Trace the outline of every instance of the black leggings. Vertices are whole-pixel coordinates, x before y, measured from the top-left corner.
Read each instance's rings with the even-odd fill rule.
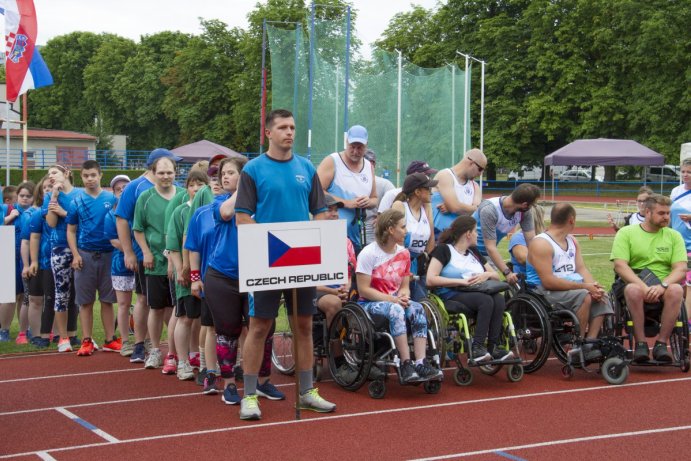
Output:
[[[502,326],[503,314],[506,307],[503,293],[497,293],[493,295],[477,292],[458,292],[444,302],[455,303],[460,309],[451,308],[451,312],[461,312],[476,318],[476,322],[473,342],[482,345],[487,338],[489,344],[498,344]]]

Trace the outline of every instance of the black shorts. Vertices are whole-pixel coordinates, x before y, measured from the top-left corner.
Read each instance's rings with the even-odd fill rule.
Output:
[[[54,290],[53,274],[51,269],[39,269],[36,275],[28,279],[28,288],[30,296],[44,296],[46,288],[52,287],[52,290]],[[44,278],[49,276],[51,284],[47,285]]]
[[[201,300],[193,295],[188,295],[177,299],[176,304],[176,309],[175,313],[176,317],[180,317],[185,316],[188,318],[193,319],[199,318],[201,314]]]
[[[168,307],[173,307],[174,305],[171,295],[170,283],[167,275],[146,275],[146,295],[148,304],[151,309],[162,309]]]
[[[249,293],[249,316],[266,319],[276,319],[281,301],[281,295],[285,300],[288,314],[292,314],[293,302],[293,289],[286,289],[282,290],[273,290]],[[306,287],[302,288],[297,288],[297,315],[313,315],[317,312],[316,305],[316,287]]]
[[[208,327],[214,327],[213,318],[205,298],[201,299],[201,300],[201,309],[200,322],[201,326]]]
[[[236,337],[240,335],[244,323],[242,321],[247,319],[248,309],[248,295],[240,292],[238,279],[231,279],[213,268],[209,268],[206,274],[205,281],[205,294],[213,319],[213,323],[217,334],[232,337]]]
[[[138,269],[135,275],[135,292],[139,295],[143,295],[147,292],[146,289],[146,278],[144,266],[142,261],[138,261]]]

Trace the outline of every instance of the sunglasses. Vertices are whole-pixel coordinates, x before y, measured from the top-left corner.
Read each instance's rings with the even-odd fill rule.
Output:
[[[472,158],[468,157],[467,158],[474,164],[475,164],[481,174],[484,170],[486,168],[482,166],[474,160]]]

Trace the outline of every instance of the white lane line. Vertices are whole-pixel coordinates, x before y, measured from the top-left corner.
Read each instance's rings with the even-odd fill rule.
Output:
[[[643,435],[658,434],[677,431],[691,430],[691,424],[684,426],[678,426],[654,429],[608,434],[567,439],[555,440],[537,443],[496,448],[491,449],[457,453],[425,458],[418,458],[410,461],[432,461],[436,460],[458,458],[488,454],[492,454],[499,451],[503,452],[567,444],[584,442],[596,440],[602,440]]]
[[[62,414],[83,427],[104,439],[111,443],[116,443],[120,440],[102,430],[85,420],[81,418],[77,415],[61,407],[57,407],[56,411]]]
[[[230,427],[160,435],[120,440],[113,444],[120,444],[142,442],[165,439],[218,433],[239,431],[298,424],[304,424],[351,418],[372,416],[441,408],[454,407],[480,403],[495,402],[505,400],[516,400],[528,398],[604,390],[614,391],[631,387],[682,382],[689,381],[691,377],[664,380],[648,381],[618,385],[619,386],[606,385],[589,388],[563,390],[485,398],[466,401],[457,401],[434,404],[361,412],[349,414],[323,415],[317,418],[297,420],[291,420]],[[60,452],[72,450],[92,448],[110,445],[112,443],[95,443],[76,446],[40,450],[46,452]],[[1,459],[19,456],[27,456],[36,455],[36,451],[0,456]],[[88,404],[79,406],[88,406]]]
[[[126,368],[128,369],[107,370],[90,372],[67,374],[32,377],[17,378],[17,379],[0,380],[0,384],[5,384],[10,383],[32,381],[39,380],[54,379],[89,376],[95,375],[116,373],[138,371],[143,371],[145,368]]]
[[[40,458],[45,461],[57,461],[56,459],[46,452],[40,451],[42,452],[37,452],[36,455]]]

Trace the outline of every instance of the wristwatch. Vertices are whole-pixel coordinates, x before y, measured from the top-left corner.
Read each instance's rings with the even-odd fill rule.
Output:
[[[505,268],[502,272],[504,276],[510,275],[511,271],[509,268]]]
[[[668,283],[667,283],[663,281],[662,280],[661,285],[664,289],[667,289],[669,287]]]

